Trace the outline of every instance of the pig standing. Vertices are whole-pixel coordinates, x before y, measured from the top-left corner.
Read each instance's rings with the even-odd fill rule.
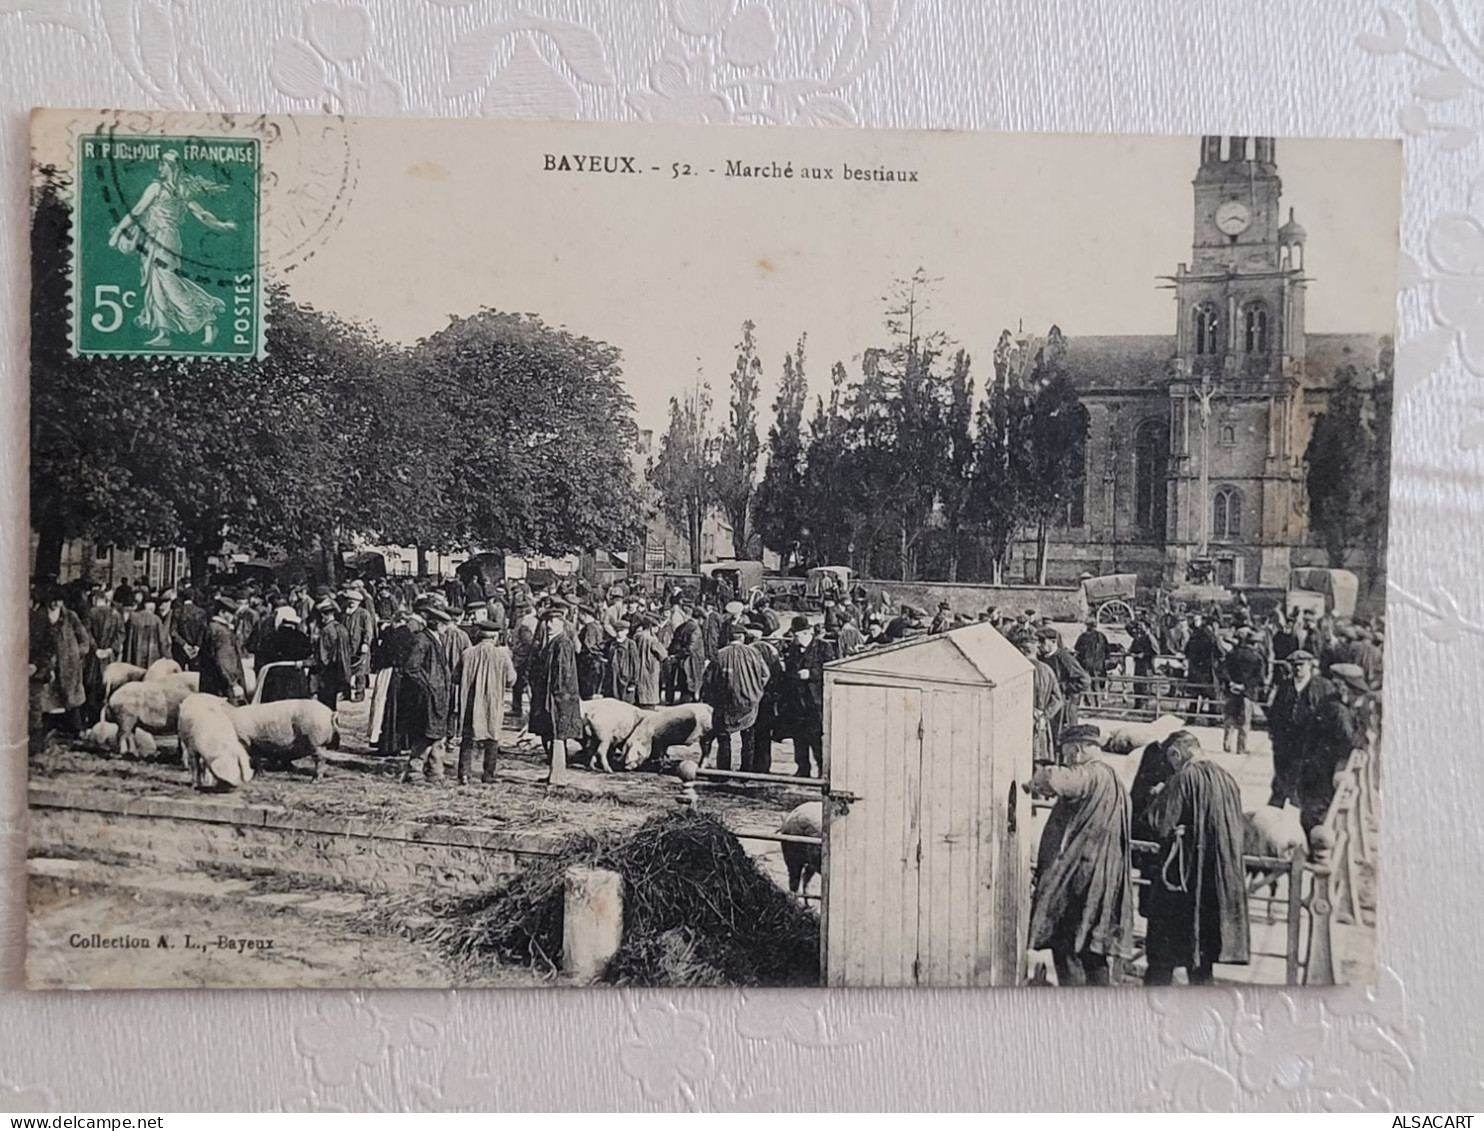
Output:
[[[783,858],[788,872],[790,892],[797,895],[807,892],[809,881],[821,871],[822,846],[784,842],[781,846]],[[777,830],[781,834],[795,836],[822,836],[823,801],[809,801],[801,804],[788,813]]]
[[[121,754],[131,758],[138,756],[135,729],[141,727],[157,734],[176,731],[179,708],[186,697],[197,692],[199,684],[199,673],[181,673],[154,680],[144,680],[127,683],[114,692],[108,701],[108,710],[118,725],[118,747]]]
[[[585,746],[591,755],[593,767],[604,772],[613,772],[608,756],[615,743],[624,743],[639,724],[645,712],[633,705],[618,699],[601,697],[581,702]],[[622,749],[624,756],[623,768],[632,769],[638,763],[629,763],[630,752],[625,745]]]
[[[239,738],[254,756],[267,763],[288,763],[311,755],[314,760],[314,776],[317,781],[322,777],[323,750],[338,743],[334,712],[323,703],[312,699],[289,699],[227,708]]]
[[[193,788],[202,789],[207,773],[220,785],[233,789],[252,781],[253,773],[249,752],[238,734],[232,718],[232,706],[225,700],[209,694],[192,693],[180,704],[178,712],[178,730],[181,755],[188,770]]]

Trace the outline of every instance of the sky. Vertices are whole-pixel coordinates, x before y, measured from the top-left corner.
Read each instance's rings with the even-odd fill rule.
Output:
[[[411,342],[480,307],[539,314],[546,322],[618,345],[641,427],[663,430],[669,398],[704,376],[721,416],[743,319],[754,321],[764,367],[762,420],[766,427],[784,352],[805,332],[811,393],[824,388],[835,360],[857,373],[860,352],[885,341],[881,315],[891,283],[921,266],[938,281],[928,292],[927,324],[970,352],[981,387],[1002,327],[1042,333],[1054,322],[1068,335],[1173,333],[1173,298],[1157,279],[1190,258],[1197,138],[550,124],[457,120],[367,119],[349,122],[354,183],[315,255],[282,275],[295,299],[374,326],[390,341]],[[1391,332],[1394,317],[1400,170],[1398,142],[1278,140],[1277,161],[1285,198],[1307,230],[1308,329],[1313,332]],[[547,154],[630,156],[639,175],[547,171]],[[841,181],[845,167],[916,171],[916,183]],[[793,179],[725,176],[726,161],[795,167]],[[829,182],[799,177],[803,166],[833,169]],[[691,165],[692,177],[672,176],[676,162]],[[293,192],[293,178],[283,177],[273,192]]]

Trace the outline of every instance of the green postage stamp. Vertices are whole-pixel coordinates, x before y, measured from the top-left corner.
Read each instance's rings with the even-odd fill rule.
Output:
[[[261,356],[264,338],[259,246],[260,148],[257,138],[109,134],[84,135],[78,139],[73,237],[73,349],[83,355],[160,355],[247,358]]]

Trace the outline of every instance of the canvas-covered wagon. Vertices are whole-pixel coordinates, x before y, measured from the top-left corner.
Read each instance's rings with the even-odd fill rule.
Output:
[[[1289,588],[1285,604],[1288,615],[1312,610],[1318,616],[1350,617],[1354,615],[1360,582],[1355,574],[1346,570],[1318,568],[1299,568],[1291,571]]]
[[[1081,585],[1089,616],[1094,616],[1100,625],[1125,626],[1134,619],[1134,604],[1138,580],[1137,573],[1125,573],[1082,578]]]

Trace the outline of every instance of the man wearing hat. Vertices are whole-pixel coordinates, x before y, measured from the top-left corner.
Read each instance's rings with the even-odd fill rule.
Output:
[[[124,635],[124,616],[113,604],[106,590],[99,588],[93,596],[93,604],[87,611],[84,623],[91,640],[91,648],[84,658],[84,682],[90,716],[99,717],[104,705],[105,686],[103,680],[103,673],[107,665],[118,658],[122,648]],[[201,627],[203,635],[205,620],[203,616]]]
[[[337,706],[340,696],[349,694],[352,684],[352,656],[350,636],[345,626],[339,622],[339,607],[332,598],[326,597],[315,606],[319,627],[315,642],[314,664],[315,678],[315,697],[333,711]]]
[[[1269,804],[1280,808],[1291,799],[1301,808],[1301,822],[1307,831],[1322,821],[1324,815],[1305,805],[1305,797],[1322,791],[1322,781],[1344,762],[1360,738],[1352,715],[1332,683],[1317,673],[1317,657],[1307,649],[1299,649],[1287,657],[1293,679],[1279,684],[1268,712],[1269,727],[1273,745],[1274,776]]]
[[[405,659],[397,707],[397,727],[410,752],[401,780],[410,784],[420,764],[424,778],[436,782],[444,781],[442,747],[451,725],[452,674],[448,665],[448,653],[431,625],[452,619],[435,601],[426,598],[414,603],[415,616],[408,620],[414,631]]]
[[[566,758],[568,741],[581,741],[583,724],[578,683],[576,646],[565,619],[570,607],[563,597],[553,596],[543,615],[546,640],[535,656],[530,677],[531,690],[530,731],[542,738],[549,764],[548,784],[562,784],[567,778]]]
[[[707,668],[702,698],[713,708],[713,727],[717,748],[717,768],[731,770],[733,737],[737,735],[742,769],[751,773],[757,762],[754,744],[758,713],[769,675],[768,665],[760,653],[745,643],[745,628],[735,620],[728,625],[728,642],[719,649],[716,658]],[[707,740],[703,746],[703,757],[710,744]]]
[[[951,607],[949,602],[942,601],[938,604],[936,614],[933,619],[928,630],[930,635],[942,634],[951,628]]]
[[[512,657],[518,675],[512,689],[512,714],[522,716],[525,694],[530,685],[530,675],[536,652],[536,638],[540,623],[534,604],[527,594],[523,593],[518,597],[514,608],[515,618],[510,636]]]
[[[494,781],[500,749],[499,743],[507,692],[516,677],[510,650],[502,643],[500,631],[490,623],[481,621],[470,625],[474,643],[462,655],[457,673],[460,739],[457,777],[458,785],[468,784],[472,773],[475,751],[481,756],[481,781],[487,783]]]
[[[632,635],[630,621],[621,616],[613,625],[613,635],[604,645],[605,661],[602,685],[599,690],[602,695],[637,705],[637,686],[639,670],[639,645]],[[602,627],[606,633],[608,628],[606,624]]]
[[[1177,731],[1162,746],[1171,772],[1168,782],[1154,790],[1145,816],[1159,843],[1157,870],[1151,876],[1143,903],[1147,924],[1147,985],[1170,985],[1175,967],[1185,967],[1190,985],[1210,984],[1215,963],[1246,964],[1250,959],[1250,931],[1245,869],[1242,861],[1244,824],[1240,789],[1235,779],[1219,765],[1203,755],[1198,740],[1188,731]]]
[[[597,618],[595,608],[585,604],[578,608],[577,617],[576,642],[578,649],[578,668],[579,690],[581,699],[590,699],[599,695],[605,678],[606,664],[605,646],[606,640],[603,626]]]
[[[1057,798],[1041,836],[1029,928],[1029,949],[1051,949],[1059,985],[1110,985],[1109,959],[1132,957],[1134,900],[1131,879],[1130,831],[1131,811],[1129,796],[1112,767],[1094,758],[1102,739],[1096,727],[1081,724],[1064,727],[1060,740],[1060,764],[1038,768],[1030,784],[1031,793]]]
[[[1230,754],[1235,746],[1236,754],[1245,755],[1252,722],[1253,704],[1265,700],[1267,677],[1265,658],[1256,646],[1254,630],[1244,627],[1237,630],[1235,644],[1222,661],[1225,698],[1224,706],[1223,751]]]
[[[342,592],[341,599],[344,610],[344,626],[348,635],[351,660],[351,700],[358,702],[364,698],[370,675],[370,655],[377,631],[375,615],[366,604],[364,592],[357,582]]]
[[[662,699],[662,681],[666,650],[657,637],[654,617],[639,612],[634,618],[633,641],[635,652],[635,702],[639,707],[649,709],[658,708]]]
[[[213,616],[208,624],[201,652],[199,656],[200,670],[199,690],[203,693],[216,695],[238,704],[244,699],[245,680],[235,621],[238,603],[230,597],[220,595],[215,598]]]
[[[1074,643],[1073,651],[1077,660],[1088,674],[1090,681],[1089,695],[1092,703],[1097,704],[1102,691],[1106,686],[1107,661],[1109,650],[1109,640],[1099,629],[1096,617],[1088,617],[1083,630]]]
[[[826,663],[836,658],[834,648],[824,636],[817,633],[807,617],[798,614],[792,619],[791,632],[793,643],[786,659],[787,684],[791,690],[790,717],[797,777],[822,776],[822,738],[824,697],[823,668]]]
[[[1064,706],[1052,725],[1053,736],[1058,735],[1063,727],[1074,725],[1079,721],[1079,705],[1082,694],[1091,689],[1091,677],[1072,652],[1064,647],[1059,630],[1049,625],[1037,630],[1039,657],[1055,674],[1061,690]]]
[[[1053,763],[1057,753],[1053,740],[1054,729],[1064,705],[1060,684],[1054,671],[1040,659],[1036,634],[1027,626],[1019,626],[1011,632],[1010,640],[1033,665],[1033,735],[1032,754],[1034,764]]]
[[[702,676],[707,659],[706,644],[702,628],[695,620],[693,607],[687,603],[676,606],[682,619],[675,625],[669,647],[672,670],[674,701],[680,703],[693,702],[699,694]]]

